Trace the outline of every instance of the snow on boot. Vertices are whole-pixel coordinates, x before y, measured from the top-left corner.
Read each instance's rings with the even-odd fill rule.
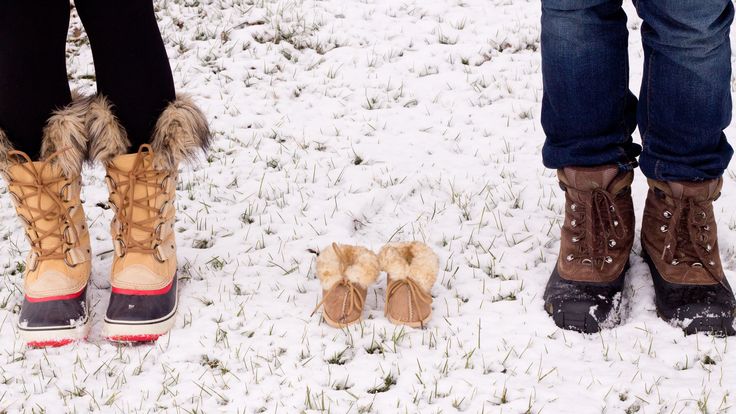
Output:
[[[544,292],[545,308],[559,327],[586,333],[599,332],[604,321],[617,322],[618,314],[630,252],[633,242],[635,220],[631,195],[632,171],[620,172],[616,164],[597,167],[570,167],[558,170],[558,177],[566,198],[564,222],[561,231],[560,252],[557,263]]]
[[[25,153],[12,150],[4,133],[0,130],[1,161],[3,174],[19,218],[24,223],[31,250],[25,263],[24,290],[25,295],[19,316],[18,327],[21,339],[32,347],[59,346],[86,338],[90,327],[86,293],[91,267],[91,249],[85,214],[80,201],[82,163],[86,157],[86,135],[83,122],[84,103],[80,100],[53,114],[44,128],[40,161],[34,161]]]
[[[176,212],[175,205],[177,169],[180,162],[192,156],[199,150],[208,147],[209,133],[204,116],[190,100],[182,96],[169,105],[159,118],[151,145],[144,144],[134,154],[126,154],[130,142],[111,111],[110,105],[104,97],[98,96],[91,105],[87,125],[90,136],[92,157],[103,162],[106,168],[110,203],[116,212],[110,227],[115,252],[111,272],[112,289],[103,327],[103,335],[112,341],[131,342],[143,342],[152,341],[167,333],[173,326],[178,303],[177,290],[177,262],[174,226]]]
[[[718,248],[717,228],[712,203],[719,197],[722,185],[722,178],[699,182],[666,182],[649,180],[650,189],[647,197],[641,235],[643,255],[650,268],[655,288],[657,312],[661,318],[683,328],[686,334],[704,332],[719,335],[735,335],[733,324],[736,307],[733,292],[724,274]]]
[[[418,242],[390,243],[381,249],[379,256],[382,269],[387,273],[387,281],[385,313],[391,323],[418,328],[424,327],[431,318],[432,306],[431,289],[436,280],[439,269],[439,260],[437,256],[426,244]]]
[[[323,291],[323,299],[313,311],[323,307],[322,315],[327,324],[336,328],[342,328],[361,321],[368,287],[376,281],[380,272],[378,257],[371,251],[363,247],[348,245],[339,245],[335,243],[323,250],[317,258],[317,276],[321,283]]]

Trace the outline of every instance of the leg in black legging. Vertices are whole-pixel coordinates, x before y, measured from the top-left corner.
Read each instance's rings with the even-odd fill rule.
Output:
[[[66,70],[65,49],[69,20],[69,0],[35,0],[33,1],[0,1],[0,128],[4,130],[15,149],[26,152],[33,160],[39,157],[43,127],[53,111],[69,104],[71,99]]]
[[[130,151],[136,151],[141,144],[149,142],[157,119],[169,102],[175,100],[175,91],[173,79],[166,52],[155,17],[152,0],[76,0],[76,6],[91,43],[97,80],[98,92],[108,98],[114,106],[115,114],[126,131],[131,144]]]

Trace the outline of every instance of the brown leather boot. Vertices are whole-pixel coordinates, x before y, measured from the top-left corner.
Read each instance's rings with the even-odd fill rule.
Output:
[[[151,144],[142,145],[136,153],[128,154],[129,141],[124,130],[118,123],[107,100],[99,95],[90,105],[87,121],[92,157],[103,162],[107,171],[106,181],[115,215],[111,225],[111,233],[115,254],[112,265],[111,278],[112,289],[103,327],[103,335],[112,341],[137,342],[151,341],[168,332],[174,323],[177,306],[177,262],[174,226],[176,211],[175,207],[177,172],[180,163],[208,145],[210,137],[204,114],[187,97],[179,97],[168,105],[157,121]]]
[[[436,280],[439,268],[439,261],[437,256],[425,243],[415,242],[394,243],[384,246],[378,254],[382,269],[387,273],[387,281],[385,313],[391,323],[418,328],[425,326],[431,318],[432,306],[431,288]]]
[[[736,303],[732,290],[724,274],[718,248],[717,228],[712,203],[719,197],[722,185],[722,178],[699,182],[666,182],[649,180],[649,188],[641,231],[642,253],[651,270],[655,289],[658,314],[665,320],[682,327],[686,333],[705,332],[721,335],[734,335],[733,325]]]
[[[334,243],[329,247],[323,250],[317,258],[317,276],[322,285],[323,293],[323,299],[317,306],[312,314],[321,306],[323,307],[323,317],[327,324],[336,328],[342,328],[361,321],[368,287],[375,282],[380,272],[378,259],[373,252],[360,246],[340,245]]]
[[[633,171],[621,172],[616,164],[597,167],[570,167],[558,170],[558,177],[566,198],[564,223],[561,230],[560,251],[557,263],[544,292],[545,308],[559,327],[586,333],[598,332],[605,321],[611,324],[618,322],[618,309],[621,299],[630,251],[633,244],[635,220],[631,195],[631,185],[634,175]]]
[[[19,314],[18,327],[21,338],[32,347],[59,346],[87,337],[90,325],[86,296],[86,290],[91,268],[91,249],[85,214],[80,200],[82,163],[86,157],[86,138],[79,106],[81,102],[75,102],[68,107],[56,112],[49,121],[44,131],[40,161],[34,161],[25,153],[12,150],[2,130],[0,130],[0,164],[19,218],[23,222],[31,250],[25,263],[24,286],[25,297]]]

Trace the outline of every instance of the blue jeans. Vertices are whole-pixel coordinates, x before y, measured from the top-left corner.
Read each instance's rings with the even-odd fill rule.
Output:
[[[542,155],[545,166],[554,169],[570,166],[589,166],[617,164],[623,169],[632,168],[638,154],[642,171],[649,178],[670,181],[679,180],[694,181],[721,177],[734,152],[722,131],[730,124],[732,109],[730,86],[731,71],[729,31],[734,15],[732,0],[634,0],[638,13],[644,22],[641,28],[644,56],[644,74],[638,101],[629,89],[628,34],[622,0],[542,0],[542,21],[541,44],[543,80],[542,124],[546,137]],[[632,142],[631,136],[638,123],[643,148]]]

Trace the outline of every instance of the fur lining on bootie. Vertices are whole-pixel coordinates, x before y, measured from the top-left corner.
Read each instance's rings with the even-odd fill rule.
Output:
[[[176,99],[168,104],[157,120],[150,142],[153,150],[155,167],[162,169],[175,169],[180,163],[192,160],[200,150],[207,150],[211,142],[211,135],[205,115],[188,95],[177,95]],[[106,97],[99,95],[92,100],[86,122],[91,144],[91,158],[108,165],[115,156],[127,154],[131,144],[126,132],[113,112],[111,103]]]
[[[367,288],[377,280],[380,270],[378,257],[371,251],[363,247],[348,245],[336,245],[334,244],[321,251],[316,261],[317,271],[317,276],[321,283],[323,289],[326,291],[330,289],[344,277],[349,281],[362,287]],[[334,246],[337,246],[338,250],[336,252]]]
[[[438,257],[426,244],[419,242],[406,242],[404,243],[394,243],[388,244],[382,248],[379,254],[380,263],[382,270],[389,274],[391,278],[396,280],[405,279],[411,279],[417,283],[425,292],[430,292],[436,280],[439,269],[439,261]]]

